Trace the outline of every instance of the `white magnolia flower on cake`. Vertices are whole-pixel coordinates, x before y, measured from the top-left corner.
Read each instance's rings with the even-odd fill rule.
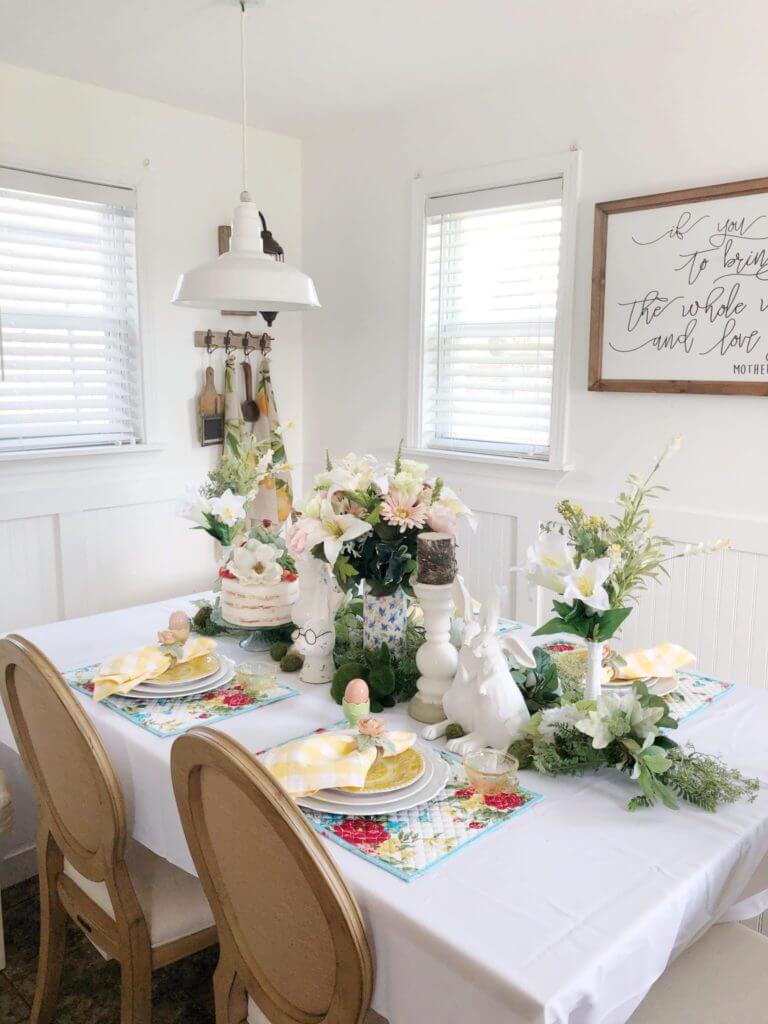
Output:
[[[534,545],[530,546],[527,553],[526,573],[531,584],[544,587],[558,594],[565,593],[567,579],[574,569],[572,553],[565,537],[556,531],[541,534]]]
[[[233,549],[231,565],[232,572],[243,582],[251,583],[274,584],[280,581],[283,571],[277,560],[280,552],[276,547],[254,539],[242,539],[240,543],[236,543]]]
[[[211,514],[230,527],[240,520],[245,518],[245,511],[246,497],[241,495],[235,495],[229,487],[221,496],[210,499],[209,505]]]
[[[564,600],[573,602],[579,600],[589,607],[599,611],[610,609],[610,599],[604,584],[612,572],[611,558],[605,557],[592,561],[583,557],[578,568],[573,570],[565,578]]]
[[[314,547],[322,542],[324,554],[329,564],[333,567],[345,544],[358,538],[371,531],[371,525],[354,515],[334,512],[331,502],[327,499],[322,502],[319,519],[304,524],[304,520],[300,521],[303,529],[307,532],[309,549]]]

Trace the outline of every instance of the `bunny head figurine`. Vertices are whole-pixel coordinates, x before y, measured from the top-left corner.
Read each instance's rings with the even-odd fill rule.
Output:
[[[534,668],[535,661],[527,647],[515,638],[498,636],[500,597],[497,592],[481,609],[479,627],[465,629],[465,639],[459,654],[459,665],[455,679],[443,701],[446,721],[423,729],[422,736],[429,740],[444,735],[449,722],[459,724],[466,734],[462,737],[448,741],[448,749],[460,754],[487,747],[506,749],[513,740],[520,738],[530,716],[518,687],[510,674],[504,651],[509,650],[519,664]]]

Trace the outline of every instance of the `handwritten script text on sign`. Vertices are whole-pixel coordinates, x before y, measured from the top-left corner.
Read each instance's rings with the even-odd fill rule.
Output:
[[[608,222],[603,361],[603,377],[611,379],[742,381],[768,379],[768,194],[755,194],[614,214]]]

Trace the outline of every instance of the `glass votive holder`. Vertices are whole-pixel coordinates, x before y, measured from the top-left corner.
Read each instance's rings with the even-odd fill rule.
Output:
[[[518,775],[519,761],[504,750],[484,749],[466,754],[463,759],[463,765],[470,785],[481,795],[493,795],[506,792],[516,792],[519,787]]]
[[[265,697],[275,683],[277,676],[277,664],[273,662],[251,660],[242,662],[236,666],[236,680],[248,693],[257,698]]]

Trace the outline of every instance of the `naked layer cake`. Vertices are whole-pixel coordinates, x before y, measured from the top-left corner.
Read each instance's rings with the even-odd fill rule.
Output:
[[[299,587],[293,559],[287,551],[283,537],[266,521],[248,535],[238,538],[233,547],[232,556],[225,567],[220,570],[221,584],[221,611],[225,620],[235,625],[257,628],[278,626],[291,622],[291,609],[298,597]]]

